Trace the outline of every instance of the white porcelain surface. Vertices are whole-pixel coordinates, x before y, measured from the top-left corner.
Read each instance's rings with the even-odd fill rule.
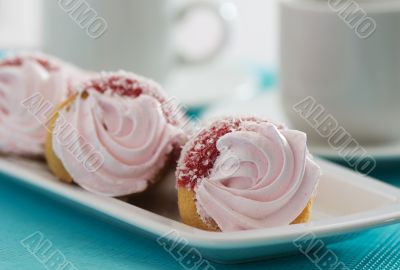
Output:
[[[180,236],[187,240],[191,246],[198,248],[204,257],[217,261],[226,262],[239,262],[280,255],[290,252],[296,252],[296,248],[291,241],[306,233],[311,232],[327,241],[333,240],[329,236],[344,234],[380,225],[393,223],[400,221],[400,190],[370,178],[365,177],[322,160],[317,161],[322,168],[323,173],[315,202],[312,221],[307,224],[294,225],[265,229],[226,233],[204,231],[187,226],[181,223],[177,214],[176,197],[173,173],[161,184],[155,187],[147,196],[156,196],[158,203],[143,196],[139,196],[132,201],[136,206],[111,198],[103,197],[89,193],[76,186],[64,184],[56,180],[48,171],[45,164],[37,161],[0,157],[0,171],[11,176],[24,183],[38,187],[61,198],[63,197],[122,221],[132,228],[141,232],[149,232],[157,236],[163,235],[175,229]]]
[[[146,1],[142,0],[120,0],[116,1],[102,0],[86,0],[83,5],[81,1],[45,1],[43,7],[43,47],[46,52],[54,54],[83,68],[97,71],[126,69],[162,81],[177,62],[196,62],[188,56],[181,54],[175,46],[172,39],[175,26],[192,13],[194,9],[207,11],[216,19],[221,29],[218,39],[202,60],[209,60],[218,54],[225,46],[230,36],[230,22],[218,11],[222,6],[213,2],[195,1],[187,2],[177,9],[173,1],[159,0]],[[95,11],[96,17],[92,16]]]
[[[398,119],[400,112],[400,81],[399,77],[400,63],[400,1],[383,0],[379,1],[370,0],[356,1],[371,19],[376,22],[376,30],[366,38],[360,38],[355,27],[350,27],[339,14],[340,10],[336,11],[327,3],[338,3],[347,1],[287,0],[281,0],[280,15],[281,29],[280,33],[281,71],[281,88],[283,95],[284,108],[289,118],[297,129],[305,130],[309,135],[319,139],[318,134],[292,109],[293,105],[310,96],[325,108],[326,114],[332,114],[337,121],[354,137],[361,142],[380,142],[400,139],[400,126]]]

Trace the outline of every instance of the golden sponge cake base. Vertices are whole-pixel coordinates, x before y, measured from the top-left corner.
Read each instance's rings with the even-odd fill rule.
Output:
[[[211,231],[220,231],[216,223],[212,220],[206,223],[201,219],[197,212],[195,201],[195,192],[186,188],[180,187],[178,189],[178,206],[182,222],[188,225],[201,229]],[[291,224],[305,223],[309,221],[311,217],[312,201],[311,199],[303,211]]]
[[[52,145],[53,137],[53,132],[57,118],[58,118],[58,112],[62,109],[66,107],[71,105],[75,98],[75,96],[72,96],[66,100],[57,107],[48,122],[48,130],[46,139],[44,147],[45,149],[45,157],[49,168],[52,173],[62,181],[68,183],[72,183],[73,179],[65,169],[62,163],[55,154],[53,150],[53,143]]]

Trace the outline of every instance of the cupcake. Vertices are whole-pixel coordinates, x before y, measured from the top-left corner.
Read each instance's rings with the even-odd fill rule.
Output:
[[[81,71],[74,67],[50,56],[39,54],[23,54],[3,59],[0,63],[0,152],[4,154],[12,154],[28,156],[41,156],[44,152],[44,144],[46,136],[46,120],[54,108],[52,104],[56,105],[67,97],[69,93],[69,89],[73,82],[80,79],[83,75]]]
[[[307,150],[305,133],[288,129],[282,125],[258,118],[253,117],[239,118],[227,117],[215,121],[189,140],[183,148],[178,164],[176,173],[178,193],[178,204],[181,217],[184,223],[201,229],[224,232],[263,228],[300,223],[304,223],[310,220],[312,204],[320,174],[320,170]]]
[[[146,190],[149,186],[157,181],[170,164],[186,139],[182,126],[179,110],[170,106],[161,86],[150,80],[128,72],[121,71],[100,74],[89,79],[75,88],[76,94],[62,103],[57,110],[50,122],[50,128],[46,142],[46,158],[50,169],[59,179],[65,182],[74,182],[87,190],[104,196],[119,197],[138,193]]]

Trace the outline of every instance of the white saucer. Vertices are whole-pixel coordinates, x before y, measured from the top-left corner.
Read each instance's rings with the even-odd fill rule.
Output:
[[[290,122],[287,118],[282,110],[280,96],[278,90],[273,90],[263,94],[252,100],[233,100],[229,101],[225,100],[206,111],[203,117],[205,119],[210,119],[224,115],[245,115],[252,114],[257,115],[285,123],[286,125],[290,127]],[[377,160],[389,160],[400,159],[400,140],[390,143],[373,146],[369,145],[363,146],[365,150]],[[313,141],[309,141],[309,147],[311,152],[316,155],[332,159],[341,159],[337,151],[336,151],[327,145],[313,144]]]
[[[381,145],[377,146],[363,146],[364,149],[377,160],[383,161],[386,160],[400,160],[400,141],[397,141],[390,144]],[[312,153],[319,156],[331,159],[337,159],[341,158],[335,150],[328,146],[314,145],[310,144],[309,148]],[[351,148],[347,150],[351,153]]]

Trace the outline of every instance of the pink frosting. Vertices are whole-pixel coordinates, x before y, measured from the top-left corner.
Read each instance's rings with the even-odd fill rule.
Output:
[[[232,231],[270,227],[290,224],[303,210],[312,196],[316,188],[320,174],[319,168],[312,159],[306,147],[306,134],[297,130],[279,129],[274,124],[266,122],[257,123],[253,122],[242,123],[243,130],[230,132],[219,138],[217,142],[217,148],[220,153],[209,175],[200,181],[196,189],[196,194],[198,213],[205,221],[210,218],[214,220],[222,231]]]
[[[146,94],[142,94],[136,97],[118,95],[110,89],[102,93],[93,89],[88,89],[84,98],[78,96],[70,107],[61,111],[55,129],[53,144],[54,151],[76,183],[92,192],[103,195],[116,197],[140,192],[146,189],[165,164],[174,147],[181,145],[185,137],[182,129],[168,122],[166,117],[162,110],[160,101],[154,97]],[[77,153],[84,150],[90,143],[90,148],[97,153],[98,158],[95,168],[88,168]],[[74,146],[62,139],[65,135],[61,135],[63,123],[69,123],[70,129],[74,131],[74,136],[80,136],[83,140]]]
[[[74,77],[78,77],[79,71],[72,67],[55,59],[42,55],[38,56],[34,55],[24,55],[4,60],[0,64],[0,152],[27,155],[43,155],[43,146],[46,135],[46,116],[50,115],[52,110],[61,100],[65,99],[68,93],[68,88]],[[45,104],[46,102],[46,107],[39,107]]]

